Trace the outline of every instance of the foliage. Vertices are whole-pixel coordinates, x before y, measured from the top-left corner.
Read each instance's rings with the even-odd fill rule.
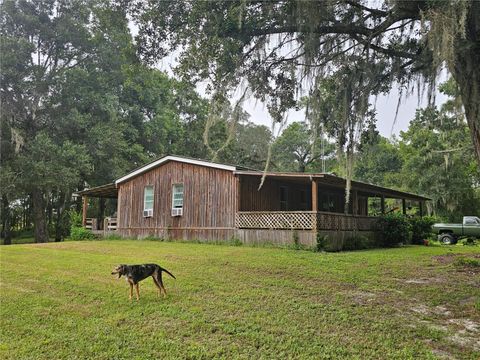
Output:
[[[69,216],[70,214],[70,222],[72,227],[81,227],[83,226],[82,221],[82,212],[70,211]]]
[[[378,232],[379,241],[381,246],[389,247],[396,246],[400,244],[409,244],[411,237],[411,226],[407,217],[402,214],[396,213],[391,213],[380,216],[376,224],[376,229]]]
[[[454,263],[455,266],[464,267],[469,267],[476,268],[480,267],[480,260],[478,259],[462,256],[460,256],[455,258]]]
[[[281,171],[310,172],[308,171],[318,172],[322,171],[321,161],[328,162],[328,168],[331,168],[332,156],[334,152],[333,145],[326,139],[314,135],[312,129],[304,122],[292,122],[274,142],[272,148],[272,162],[275,169]],[[322,150],[322,140],[324,147]]]
[[[424,240],[429,238],[432,233],[432,225],[438,221],[438,219],[434,217],[426,216],[424,217],[414,216],[409,218],[409,221],[412,235],[411,240],[411,244],[423,244]]]
[[[70,237],[68,237],[72,240],[91,240],[95,238],[95,236],[90,230],[86,229],[83,227],[72,226],[70,230]]]
[[[317,237],[317,242],[316,251],[324,251],[331,252],[348,251],[370,249],[377,247],[381,247],[382,245],[377,243],[376,239],[372,237],[365,236],[358,233],[356,233],[346,236],[337,235],[337,236],[322,235],[318,234]]]
[[[346,146],[347,162],[351,164],[356,136],[362,129],[372,110],[369,105],[369,97],[387,91],[395,84],[400,84],[401,91],[418,82],[420,92],[423,84],[428,83],[430,99],[439,69],[445,62],[458,83],[477,156],[480,161],[479,110],[478,95],[480,86],[477,80],[480,75],[478,67],[479,43],[480,4],[476,1],[385,1],[377,4],[369,1],[311,1],[283,0],[264,2],[238,0],[207,2],[184,0],[180,2],[146,2],[139,0],[130,2],[131,13],[139,28],[138,40],[139,50],[145,60],[152,63],[171,53],[179,54],[177,71],[183,77],[193,82],[207,81],[212,93],[233,94],[239,86],[246,87],[258,99],[265,102],[273,121],[282,123],[288,109],[299,107],[299,94],[307,92],[316,120],[335,130],[337,145]]]
[[[319,233],[320,232],[317,232],[316,237],[316,245],[314,249],[314,251],[319,252],[324,251],[328,240],[327,236]]]
[[[362,133],[358,151],[356,154],[356,160],[354,168],[354,179],[384,186],[398,186],[401,182],[399,175],[402,169],[403,164],[403,160],[398,150],[398,145],[379,135],[374,125]]]
[[[297,250],[299,250],[301,247],[301,245],[299,237],[298,231],[294,230],[292,234],[293,244],[293,248]]]
[[[417,111],[415,119],[411,122],[408,131],[401,133],[401,139],[399,143],[399,152],[403,163],[401,179],[403,187],[417,193],[428,194],[432,199],[433,210],[437,215],[453,221],[467,214],[476,214],[480,208],[480,199],[476,190],[479,177],[478,167],[473,150],[469,144],[469,134],[467,126],[462,117],[453,115],[444,109],[439,110],[430,108]],[[412,174],[421,174],[421,176],[412,176]]]

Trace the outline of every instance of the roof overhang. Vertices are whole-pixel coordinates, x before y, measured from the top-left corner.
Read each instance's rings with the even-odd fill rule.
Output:
[[[315,179],[320,184],[345,189],[347,182],[345,178],[339,177],[331,174],[323,173],[314,173],[310,174],[306,173],[287,173],[267,172],[265,175],[267,179],[271,179],[301,183],[311,182]],[[388,198],[392,198],[424,201],[425,200],[431,200],[430,198],[423,196],[402,191],[379,186],[363,182],[352,180],[351,185],[353,189],[367,194],[371,196],[384,196]],[[261,177],[265,173],[258,171],[235,171],[236,175]]]
[[[115,181],[116,186],[117,185],[128,180],[148,171],[165,163],[169,161],[173,161],[190,164],[208,167],[218,169],[230,171],[234,172],[237,168],[233,166],[221,164],[200,160],[181,157],[173,156],[166,156],[161,158],[139,168],[122,177]]]
[[[92,197],[107,198],[117,198],[118,196],[118,190],[115,184],[116,183],[111,183],[104,185],[95,187],[76,192],[76,195]]]

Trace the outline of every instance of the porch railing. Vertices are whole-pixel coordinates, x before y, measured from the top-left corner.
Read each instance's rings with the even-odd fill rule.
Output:
[[[283,229],[306,230],[322,230],[345,231],[354,231],[352,230],[364,231],[373,230],[376,222],[377,218],[364,216],[324,212],[304,211],[255,211],[253,212],[244,211],[236,213],[236,227],[242,229]]]
[[[290,212],[282,211],[272,212],[237,212],[236,217],[236,227],[250,229],[294,229],[311,230],[315,228],[316,218],[316,212],[300,211],[294,211]]]
[[[116,231],[117,229],[117,218],[109,217],[108,217],[104,219],[103,226],[103,230],[98,230],[98,223],[96,218],[86,218],[85,227],[85,228],[97,233],[100,232],[105,232]]]

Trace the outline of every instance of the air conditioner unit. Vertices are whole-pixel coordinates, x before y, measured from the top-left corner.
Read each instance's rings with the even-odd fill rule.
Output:
[[[172,208],[172,213],[171,213],[173,217],[182,216],[183,216],[183,208]]]
[[[147,218],[148,217],[152,217],[153,215],[153,209],[148,209],[150,210],[144,210],[143,213],[143,217]]]

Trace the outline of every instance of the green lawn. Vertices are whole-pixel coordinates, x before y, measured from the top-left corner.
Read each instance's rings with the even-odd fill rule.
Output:
[[[147,241],[127,241],[113,240],[1,246],[1,318],[0,359],[80,359],[249,358],[330,358],[379,359],[480,358],[480,272],[478,268],[454,266],[454,256],[444,254],[467,253],[470,258],[480,254],[480,247],[415,247],[327,254],[291,250]],[[113,266],[119,263],[139,263],[157,262],[177,275],[177,280],[165,279],[169,297],[158,299],[152,280],[148,279],[140,284],[141,300],[128,301],[126,282],[110,275]]]

